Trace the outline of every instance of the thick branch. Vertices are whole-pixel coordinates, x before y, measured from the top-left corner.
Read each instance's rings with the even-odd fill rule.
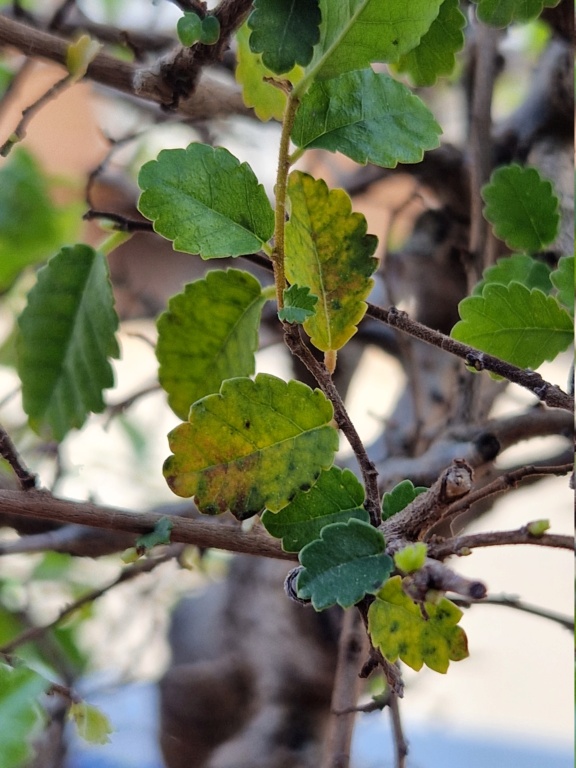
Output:
[[[574,399],[560,388],[546,381],[537,373],[522,369],[453,339],[410,318],[407,313],[392,307],[385,309],[368,303],[368,315],[425,342],[461,358],[465,363],[478,371],[487,370],[527,389],[550,407],[559,408],[573,412],[574,408]]]
[[[173,94],[171,86],[161,74],[151,74],[148,70],[146,77],[140,80],[137,90],[134,83],[140,68],[132,63],[121,60],[105,52],[100,52],[89,65],[86,77],[95,82],[121,92],[163,105],[173,103]],[[29,57],[47,59],[64,66],[69,43],[67,39],[39,30],[17,21],[0,16],[0,46],[12,46]],[[191,118],[202,119],[233,114],[251,115],[252,111],[245,107],[239,90],[207,78],[198,84],[194,95],[178,103],[178,112]]]
[[[143,513],[139,514],[115,508],[100,506],[86,502],[73,502],[55,498],[47,491],[30,491],[25,492],[11,491],[0,491],[0,514],[7,514],[81,525],[93,528],[127,532],[141,535],[150,532],[164,515],[153,513]],[[245,532],[238,526],[214,525],[207,521],[194,520],[174,517],[171,538],[172,543],[181,542],[204,548],[215,548],[236,552],[290,560],[296,559],[295,555],[282,551],[280,544],[257,527],[250,532]]]

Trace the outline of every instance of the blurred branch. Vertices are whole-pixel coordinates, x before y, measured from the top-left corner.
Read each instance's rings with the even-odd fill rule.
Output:
[[[475,604],[494,605],[508,607],[553,621],[559,624],[569,631],[574,632],[574,620],[570,617],[562,615],[552,611],[528,604],[520,600],[518,597],[503,594],[488,596],[480,600],[468,600],[457,597],[451,597],[452,602],[462,607],[468,608]]]
[[[30,472],[23,462],[14,445],[10,437],[1,426],[0,429],[0,454],[8,463],[14,472],[18,480],[23,491],[27,491],[36,487],[37,479],[36,475]]]

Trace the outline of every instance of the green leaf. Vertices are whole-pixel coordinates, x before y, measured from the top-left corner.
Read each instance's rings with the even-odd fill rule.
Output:
[[[219,18],[213,15],[207,15],[202,21],[201,28],[200,41],[205,45],[213,45],[217,43],[220,38],[220,31],[221,33]]]
[[[323,351],[340,349],[356,332],[356,325],[364,316],[366,309],[365,299],[369,293],[373,283],[370,277],[377,267],[377,260],[372,258],[377,242],[376,236],[366,234],[367,226],[364,215],[351,212],[351,200],[343,190],[329,190],[325,182],[295,170],[288,178],[288,192],[290,203],[290,219],[286,227],[286,276],[291,283],[309,287],[312,293],[319,297],[315,314],[304,322],[304,328],[317,348]]]
[[[316,305],[318,301],[318,297],[310,293],[309,287],[301,287],[297,285],[293,285],[283,291],[284,307],[278,313],[279,319],[284,322],[301,324],[308,318],[314,315]]]
[[[298,576],[297,585],[298,596],[303,599],[310,599],[315,609],[320,611],[337,604],[344,608],[348,608],[358,602],[367,594],[373,594],[378,591],[393,569],[393,561],[385,552],[385,542],[383,534],[368,523],[352,518],[346,523],[337,523],[326,526],[322,529],[320,538],[307,544],[300,552],[299,559],[304,568]]]
[[[250,48],[255,53],[261,53],[264,65],[277,75],[289,72],[297,63],[305,67],[312,58],[314,47],[319,40],[320,11],[317,0],[254,0],[254,9],[248,19],[248,25],[252,32],[250,36]]]
[[[119,356],[119,348],[115,337],[118,321],[105,257],[86,245],[79,244],[72,247],[65,247],[39,271],[37,285],[29,292],[27,305],[19,319],[18,368],[22,384],[23,407],[29,418],[30,426],[41,436],[59,441],[73,428],[81,428],[89,412],[101,412],[105,406],[102,391],[114,385],[114,374],[108,358]]]
[[[463,29],[466,24],[466,19],[459,8],[459,0],[444,0],[441,5],[439,13],[416,47],[400,58],[398,65],[399,71],[408,73],[415,84],[419,86],[430,86],[434,84],[439,76],[452,74],[456,60],[455,54],[464,47],[464,38]]]
[[[160,545],[166,545],[170,543],[171,532],[174,524],[170,518],[166,517],[162,517],[156,524],[151,532],[143,535],[138,538],[135,543],[136,549],[140,555],[145,553],[154,547]]]
[[[274,214],[265,192],[248,164],[242,163],[225,149],[212,147],[194,142],[185,149],[162,150],[156,159],[145,164],[140,171],[138,183],[143,191],[139,201],[139,211],[153,221],[155,230],[166,238],[174,241],[174,248],[189,253],[199,253],[203,259],[237,256],[257,252],[272,235],[274,226]]]
[[[329,79],[345,72],[367,68],[372,62],[393,62],[416,46],[437,16],[443,0],[385,0],[348,0],[342,3],[331,0],[320,0],[322,19],[320,27],[320,44],[316,47],[313,60],[309,68],[314,70],[317,79]]]
[[[554,298],[537,289],[530,290],[519,283],[513,282],[507,286],[495,284],[486,285],[481,296],[468,297],[459,303],[459,312],[462,319],[452,329],[452,337],[522,368],[538,368],[544,361],[554,359],[558,354],[569,346],[573,339],[573,328],[571,315]]]
[[[438,147],[441,129],[424,103],[405,86],[385,74],[366,69],[347,73],[329,80],[314,84],[305,95],[297,112],[292,133],[292,141],[302,149],[319,148],[342,153],[361,164],[369,162],[385,167],[394,168],[399,163],[416,163],[421,161],[425,150]]]
[[[392,664],[399,658],[417,672],[425,664],[433,670],[442,673],[447,673],[450,661],[458,661],[468,657],[467,639],[463,629],[457,625],[463,614],[459,608],[446,598],[442,598],[438,604],[424,603],[428,619],[424,618],[420,609],[403,591],[401,576],[395,576],[387,581],[377,595],[368,612],[368,630],[373,643]]]
[[[382,514],[383,520],[387,520],[398,512],[405,508],[409,504],[419,495],[429,489],[421,486],[415,487],[411,480],[404,480],[397,484],[391,491],[384,494],[382,501]]]
[[[16,148],[0,170],[0,291],[6,290],[25,267],[46,260],[74,230],[69,219],[68,210],[58,208],[52,203],[48,181],[31,155],[22,148]]]
[[[537,260],[526,254],[511,254],[513,255],[501,258],[495,264],[484,271],[482,280],[473,288],[473,295],[482,295],[483,290],[486,285],[492,283],[507,285],[513,282],[519,282],[529,289],[536,288],[548,294],[552,288],[550,268],[544,262]]]
[[[557,297],[560,302],[568,309],[572,316],[574,315],[575,273],[574,266],[574,256],[564,256],[559,259],[557,269],[551,274],[551,281],[558,292]]]
[[[208,514],[217,514],[228,509],[239,519],[245,519],[263,510],[265,506],[274,512],[286,506],[298,491],[311,487],[322,470],[331,467],[338,444],[338,433],[330,423],[333,416],[332,405],[321,392],[296,381],[285,382],[267,374],[258,374],[254,381],[244,378],[231,379],[223,383],[219,394],[210,395],[195,403],[190,410],[189,421],[180,425],[168,435],[170,447],[174,454],[164,463],[164,474],[171,489],[179,496],[192,496],[201,512]]]
[[[554,240],[558,233],[560,218],[558,210],[558,199],[553,192],[552,184],[547,180],[543,179],[535,168],[515,164],[495,169],[489,183],[482,188],[481,193],[486,205],[484,211],[485,218],[492,223],[495,235],[506,243],[512,249],[536,252]]]
[[[107,717],[103,712],[96,707],[83,701],[71,703],[68,714],[75,724],[78,735],[86,741],[92,744],[102,745],[110,742],[109,735],[113,730]]]
[[[473,0],[478,6],[478,18],[482,21],[490,25],[497,27],[504,27],[509,25],[512,21],[521,22],[526,22],[539,16],[545,7],[554,7],[559,4],[560,0]]]
[[[353,518],[369,523],[369,514],[362,506],[364,499],[364,488],[350,470],[331,467],[328,471],[322,473],[313,487],[308,492],[298,492],[289,505],[275,514],[268,510],[264,512],[261,519],[264,526],[271,535],[282,540],[283,550],[291,552],[297,552],[311,541],[319,538],[322,529],[327,525],[344,522]]]
[[[38,697],[49,688],[50,682],[31,669],[23,665],[14,668],[0,662],[0,721],[3,725],[0,729],[0,754],[2,758],[2,768],[24,768],[30,764],[33,754],[30,742],[37,733],[42,722],[41,711],[37,701]]]
[[[183,46],[190,47],[200,40],[200,38],[202,31],[202,21],[196,13],[190,12],[185,12],[183,16],[177,21],[177,33],[179,41]]]
[[[241,376],[249,376],[255,372],[255,355],[258,345],[258,331],[262,307],[265,302],[260,283],[249,273],[237,270],[217,270],[208,272],[205,278],[186,285],[184,291],[170,299],[167,310],[157,320],[158,334],[156,353],[159,364],[159,381],[168,394],[169,405],[182,420],[187,418],[191,404],[205,395],[218,392],[223,380]]]
[[[240,27],[236,35],[237,47],[237,66],[235,72],[235,76],[242,89],[243,100],[247,107],[253,107],[256,114],[260,120],[267,121],[272,118],[280,121],[283,117],[287,96],[284,90],[266,81],[265,78],[274,78],[274,73],[263,65],[261,56],[252,52],[249,46],[249,30],[246,23]],[[301,78],[304,72],[301,67],[295,67],[282,77],[295,85]]]

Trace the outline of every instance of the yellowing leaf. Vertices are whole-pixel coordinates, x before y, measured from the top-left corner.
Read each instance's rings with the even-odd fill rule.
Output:
[[[402,589],[402,580],[400,576],[395,576],[387,581],[377,595],[368,612],[368,630],[373,643],[391,663],[399,658],[416,671],[420,670],[424,664],[437,672],[446,673],[450,662],[462,660],[468,656],[467,639],[463,629],[457,625],[463,612],[447,598],[442,598],[437,605],[426,603],[425,609],[429,619],[424,618],[419,607]]]
[[[364,215],[351,212],[351,201],[343,190],[329,190],[326,183],[296,170],[289,176],[288,191],[290,202],[290,218],[286,230],[286,276],[291,283],[309,287],[311,293],[319,297],[315,314],[304,322],[304,328],[317,348],[325,352],[340,349],[356,332],[356,325],[364,316],[366,309],[365,299],[374,283],[370,278],[377,266],[377,260],[372,257],[377,243],[376,236],[366,234],[367,226]]]
[[[249,39],[250,31],[245,23],[238,31],[236,36],[237,44],[237,65],[235,73],[236,80],[242,88],[242,94],[244,102],[248,107],[252,107],[260,120],[267,121],[273,118],[280,121],[284,112],[287,96],[283,90],[266,81],[265,78],[274,78],[274,73],[263,64],[261,54],[254,53],[250,50]],[[297,83],[303,75],[303,69],[297,66],[282,76],[282,80],[287,80],[293,84]]]
[[[89,65],[97,55],[102,47],[102,45],[87,34],[82,34],[79,39],[68,46],[66,57],[66,65],[68,70],[74,81],[80,80],[85,75]]]
[[[285,382],[267,374],[259,374],[254,381],[247,378],[235,378],[224,382],[218,394],[210,395],[196,402],[190,410],[189,421],[180,425],[169,434],[169,445],[174,454],[167,459],[164,466],[164,474],[171,489],[179,496],[192,496],[201,512],[214,515],[229,509],[238,519],[245,519],[263,510],[265,506],[274,512],[283,508],[298,491],[311,487],[322,470],[331,467],[338,444],[338,433],[330,424],[333,416],[332,405],[321,392],[296,381]]]

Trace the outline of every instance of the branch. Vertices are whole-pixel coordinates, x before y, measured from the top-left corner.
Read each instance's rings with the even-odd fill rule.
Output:
[[[118,585],[130,580],[144,573],[152,572],[157,566],[172,559],[180,552],[181,548],[173,548],[161,557],[148,559],[126,568],[111,582],[103,587],[92,590],[60,611],[54,620],[44,625],[31,627],[25,630],[0,648],[0,654],[11,654],[17,647],[30,642],[36,641],[64,620],[73,614],[84,605],[91,603]]]
[[[560,388],[546,381],[537,373],[522,369],[453,339],[410,318],[407,313],[392,307],[385,309],[369,303],[367,313],[371,317],[399,330],[458,357],[477,371],[487,370],[527,389],[550,407],[559,408],[573,412],[574,408],[574,399]]]
[[[146,77],[140,79],[137,88],[135,83],[142,68],[101,51],[88,66],[86,77],[95,82],[121,92],[162,105],[172,104],[174,96],[172,86],[165,80],[163,75],[147,72]],[[233,114],[253,115],[252,111],[245,107],[239,89],[217,82],[212,77],[203,82],[198,83],[194,94],[189,98],[178,103],[178,112],[192,119],[205,119]],[[15,20],[0,16],[0,46],[13,46],[29,57],[46,59],[65,66],[69,40],[34,28]]]
[[[526,479],[548,476],[565,476],[573,470],[573,464],[563,464],[554,466],[528,465],[503,474],[490,483],[470,494],[466,498],[453,503],[445,513],[442,519],[453,518],[467,510],[476,502],[482,501],[491,496],[505,492],[517,487],[518,483]]]
[[[518,597],[503,594],[501,595],[488,596],[480,600],[468,600],[456,597],[451,597],[452,602],[462,607],[468,608],[472,605],[477,604],[487,604],[508,607],[553,621],[559,624],[568,630],[574,633],[574,621],[572,618],[522,602]]]
[[[0,454],[8,463],[14,472],[18,480],[23,491],[27,491],[36,487],[37,479],[36,475],[30,472],[23,462],[16,449],[10,437],[1,426],[0,429]]]
[[[472,549],[482,547],[513,545],[533,545],[564,549],[573,551],[575,546],[573,537],[568,535],[554,534],[545,533],[538,535],[531,533],[528,524],[516,530],[491,532],[463,535],[448,539],[441,542],[431,541],[428,545],[429,555],[436,559],[441,560],[452,555],[468,555]]]
[[[86,502],[74,502],[55,498],[47,491],[30,491],[24,492],[20,491],[0,491],[0,514],[6,514],[80,525],[92,528],[126,532],[140,535],[151,532],[164,515],[153,513],[136,513],[116,508],[101,506]],[[235,525],[215,525],[211,522],[174,517],[170,542],[188,543],[203,548],[212,548],[295,561],[296,556],[283,551],[279,542],[271,538],[258,526],[248,533]]]
[[[339,641],[337,666],[331,704],[331,711],[325,738],[320,768],[348,768],[350,760],[350,749],[361,680],[359,676],[361,658],[366,647],[366,639],[360,614],[355,610],[348,610],[344,612],[343,624]]]
[[[389,549],[393,551],[404,546],[407,541],[414,541],[420,539],[422,534],[442,518],[449,507],[457,500],[468,495],[472,487],[473,477],[473,471],[467,463],[461,460],[455,460],[440,476],[436,482],[427,491],[422,493],[402,510],[381,524],[380,529],[384,535]]]
[[[369,457],[357,431],[348,414],[341,397],[326,367],[316,360],[310,350],[304,343],[296,326],[284,324],[286,344],[292,353],[301,360],[317,382],[326,396],[333,404],[336,422],[346,437],[357,459],[364,482],[366,493],[365,507],[369,513],[372,524],[376,527],[380,524],[381,518],[377,470]]]

